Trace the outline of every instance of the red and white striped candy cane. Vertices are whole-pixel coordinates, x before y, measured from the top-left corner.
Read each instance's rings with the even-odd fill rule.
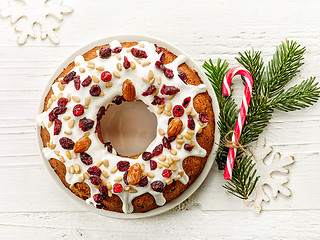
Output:
[[[226,96],[230,96],[231,92],[231,82],[234,76],[239,75],[243,76],[245,80],[245,88],[241,106],[237,121],[234,130],[232,137],[232,142],[237,142],[239,141],[243,126],[245,121],[249,106],[251,98],[252,88],[253,84],[253,80],[252,76],[249,71],[242,67],[235,67],[227,72],[223,82],[222,90],[222,94]],[[228,154],[227,160],[224,173],[224,178],[227,180],[231,180],[237,149],[235,148],[230,148]]]

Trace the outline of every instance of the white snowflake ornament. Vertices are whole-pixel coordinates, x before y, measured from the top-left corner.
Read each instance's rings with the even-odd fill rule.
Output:
[[[294,163],[294,156],[288,156],[282,157],[280,153],[275,153],[270,163],[266,163],[266,160],[271,157],[271,153],[273,152],[273,148],[266,146],[265,138],[259,138],[255,146],[248,147],[250,152],[251,152],[253,161],[256,163],[255,167],[257,171],[257,175],[260,176],[255,188],[255,192],[252,194],[250,196],[246,203],[252,203],[253,208],[255,212],[259,213],[262,211],[262,207],[263,201],[269,202],[270,198],[265,190],[265,186],[269,186],[272,192],[272,197],[275,198],[277,197],[279,193],[290,198],[291,194],[291,190],[284,185],[289,181],[287,174],[289,173],[289,169],[285,168]],[[286,175],[279,177],[273,177],[273,173],[279,172]]]
[[[40,38],[43,40],[48,36],[53,43],[58,44],[59,40],[54,32],[60,27],[63,18],[62,14],[71,13],[73,8],[62,4],[62,0],[9,0],[7,7],[2,9],[0,13],[4,17],[11,17],[10,22],[15,25],[14,30],[19,33],[17,41],[20,45],[25,44],[29,36],[33,38],[38,38],[34,30],[34,25],[39,23],[40,27]],[[59,21],[53,21],[48,17],[53,17]]]

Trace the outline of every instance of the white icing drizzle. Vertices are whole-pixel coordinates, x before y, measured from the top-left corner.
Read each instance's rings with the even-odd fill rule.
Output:
[[[116,166],[117,162],[123,160],[129,161],[131,165],[138,163],[145,165],[145,172],[151,172],[150,168],[149,161],[144,161],[140,155],[137,159],[125,158],[109,153],[100,141],[95,131],[96,123],[96,116],[98,109],[102,106],[107,106],[112,103],[113,98],[118,95],[122,95],[122,85],[125,80],[129,79],[133,82],[136,92],[136,98],[142,101],[147,105],[149,110],[157,116],[157,129],[161,128],[166,132],[168,124],[168,116],[164,114],[158,115],[157,112],[159,108],[151,104],[153,100],[153,95],[145,97],[141,95],[151,85],[141,79],[146,76],[151,69],[155,76],[161,76],[162,83],[159,87],[155,82],[154,84],[157,88],[161,89],[162,84],[178,87],[181,91],[171,100],[166,96],[162,96],[160,92],[158,96],[165,98],[166,104],[171,101],[172,106],[181,105],[184,99],[190,96],[192,101],[188,104],[193,107],[193,100],[196,95],[206,91],[206,85],[202,84],[197,86],[184,84],[182,80],[178,77],[177,67],[186,61],[186,57],[181,55],[177,57],[174,61],[166,65],[166,67],[173,70],[174,76],[171,80],[164,76],[163,72],[155,67],[155,62],[158,61],[161,55],[156,52],[154,44],[144,41],[133,47],[146,51],[148,58],[145,59],[141,58],[141,62],[150,61],[150,65],[144,67],[136,62],[136,69],[123,69],[119,71],[116,66],[118,62],[122,64],[125,55],[130,62],[135,60],[131,52],[127,52],[127,48],[123,48],[119,55],[121,55],[121,60],[119,60],[114,53],[107,59],[102,59],[99,57],[89,60],[97,66],[103,66],[105,70],[110,72],[117,71],[121,77],[117,78],[113,76],[111,81],[113,85],[111,88],[105,88],[106,83],[100,79],[101,71],[87,67],[87,63],[82,56],[77,56],[74,63],[79,63],[73,69],[82,81],[89,75],[96,75],[100,80],[99,84],[92,82],[89,86],[85,87],[80,86],[80,90],[76,90],[73,81],[65,85],[65,89],[61,91],[56,82],[52,86],[53,93],[56,97],[62,93],[64,98],[69,94],[80,98],[79,104],[73,100],[67,104],[67,111],[57,117],[63,122],[60,135],[53,135],[54,126],[47,127],[49,123],[48,114],[53,108],[57,106],[57,100],[54,101],[48,110],[39,115],[37,119],[39,125],[44,124],[50,134],[50,141],[56,145],[54,150],[47,147],[43,147],[43,153],[48,160],[52,158],[58,158],[54,151],[58,150],[65,161],[64,163],[67,169],[72,165],[77,164],[81,167],[81,172],[77,174],[66,173],[66,181],[70,184],[74,184],[78,182],[78,178],[90,167],[96,165],[96,163],[105,159],[109,159],[109,167],[101,165],[100,169],[108,172],[109,178],[100,177],[114,185],[116,177],[123,176],[124,172],[118,171],[112,175],[110,169]],[[95,121],[94,127],[88,131],[90,133],[89,137],[92,141],[91,147],[85,152],[92,156],[94,163],[88,166],[81,162],[79,153],[75,159],[68,159],[66,156],[66,150],[60,146],[59,141],[60,137],[67,137],[71,139],[75,142],[85,134],[78,126],[79,120],[84,117]],[[148,185],[144,187],[133,187],[138,191],[132,194],[124,190],[120,193],[113,193],[118,195],[123,203],[123,213],[130,213],[133,211],[132,200],[136,197],[149,192],[154,198],[158,206],[164,205],[166,201],[162,193],[156,192],[151,189],[150,184],[154,181],[159,180],[166,184],[166,179],[162,175],[164,168],[155,168],[153,178],[148,177]],[[200,147],[196,140],[196,133],[191,139],[195,145],[192,151],[186,151],[183,147],[180,149],[176,149],[176,141],[171,143],[172,149],[177,150],[177,155],[181,160],[175,163],[177,167],[177,171],[172,171],[172,179],[176,178],[179,173],[183,171],[182,163],[185,158],[189,156],[197,156],[202,157],[206,156],[206,150]],[[89,92],[90,88],[94,84],[98,84],[105,95],[96,97],[91,96],[91,101],[88,108],[85,110],[83,115],[76,117],[72,114],[73,107],[77,104],[85,105],[85,97],[90,96]],[[152,152],[155,147],[162,143],[163,137],[157,131],[157,135],[145,151]],[[90,180],[83,181],[91,187],[91,197],[85,201],[89,204],[91,203],[97,206],[92,196],[100,191],[92,185]],[[187,131],[187,115],[186,112],[180,117],[185,127],[181,134],[184,135]],[[72,119],[76,120],[70,136],[64,133],[69,130],[68,123]],[[198,114],[193,110],[196,114],[195,121],[195,133],[201,128],[198,122]],[[185,174],[183,174],[179,181],[184,184],[188,183],[189,177]],[[122,46],[117,40],[110,42],[111,49]],[[161,155],[175,157],[165,147]],[[71,116],[70,120],[64,120],[63,116]],[[80,72],[80,68],[86,69],[84,73]],[[158,157],[154,157],[153,160],[159,162]],[[122,179],[121,186],[126,186]]]

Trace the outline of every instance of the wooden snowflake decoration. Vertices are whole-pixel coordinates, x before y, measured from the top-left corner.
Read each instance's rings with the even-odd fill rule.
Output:
[[[262,207],[263,201],[269,202],[270,198],[265,190],[265,186],[269,186],[272,192],[272,197],[275,198],[277,197],[279,193],[290,198],[291,194],[291,190],[284,185],[289,181],[288,177],[289,169],[285,168],[294,163],[294,156],[288,156],[282,157],[280,153],[270,154],[273,152],[273,148],[267,145],[266,147],[265,138],[259,138],[255,146],[249,147],[249,150],[252,154],[252,160],[256,163],[257,175],[260,176],[256,186],[255,192],[251,194],[249,198],[246,202],[246,204],[250,203],[253,207],[255,212],[259,213],[262,211]],[[277,172],[281,173],[281,177],[274,177],[273,174]],[[272,158],[271,162],[265,163]]]
[[[54,31],[60,27],[63,18],[62,14],[71,13],[73,8],[62,4],[62,0],[54,0],[50,1],[46,0],[9,0],[7,7],[2,9],[0,13],[4,17],[11,17],[10,22],[15,25],[14,29],[18,34],[17,42],[20,44],[25,44],[29,36],[33,38],[37,38],[38,37],[34,29],[34,24],[39,24],[40,28],[40,37],[42,40],[48,37],[53,43],[58,44],[59,40]],[[49,18],[52,17],[58,21],[55,21]]]

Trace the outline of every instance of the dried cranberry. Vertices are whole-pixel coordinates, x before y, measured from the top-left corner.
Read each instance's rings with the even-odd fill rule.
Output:
[[[89,165],[93,163],[93,161],[92,157],[88,154],[84,152],[83,152],[81,153],[80,154],[80,158],[83,163],[87,165]]]
[[[90,176],[91,183],[94,185],[100,185],[102,183],[101,179],[97,176]]]
[[[58,116],[54,113],[53,109],[48,115],[49,119],[49,121],[53,122],[57,117]]]
[[[144,152],[142,155],[142,159],[146,161],[150,160],[153,156],[151,152]]]
[[[188,128],[192,130],[196,129],[195,128],[195,123],[193,117],[190,115],[188,115]]]
[[[108,71],[105,71],[101,73],[101,80],[105,82],[109,82],[112,78],[112,74]]]
[[[114,184],[113,188],[113,192],[116,193],[121,193],[123,189],[122,185],[120,184]]]
[[[123,172],[128,170],[130,166],[130,162],[128,161],[120,161],[117,163],[117,167],[119,171]]]
[[[101,169],[96,166],[93,166],[89,168],[88,167],[87,172],[91,175],[95,175],[100,177],[102,172]]]
[[[106,142],[104,145],[106,149],[107,147],[107,151],[111,153],[112,153],[112,147],[111,142]]]
[[[139,186],[143,187],[147,185],[148,184],[148,180],[147,176],[142,176],[139,182]]]
[[[98,109],[97,117],[97,121],[100,121],[102,118],[104,114],[105,116],[105,107],[101,106],[103,107],[100,107],[99,111]]]
[[[66,76],[65,76],[61,82],[61,84],[67,84],[74,79],[74,78],[76,74],[76,72],[74,71],[69,72]]]
[[[85,87],[91,84],[92,80],[93,79],[89,76],[84,80],[83,81],[81,84],[84,88]]]
[[[164,75],[168,78],[170,79],[174,77],[173,70],[166,68],[164,71]]]
[[[180,105],[176,105],[176,107],[175,105],[172,111],[173,113],[174,118],[175,117],[181,117],[184,113],[184,108]]]
[[[59,144],[60,142],[61,147],[67,150],[72,150],[74,148],[74,144],[75,144],[72,140],[66,137],[63,137],[59,139]]]
[[[96,133],[100,131],[101,130],[101,126],[99,121],[96,125],[95,132]]]
[[[169,142],[173,142],[176,138],[176,134],[175,136],[168,137]]]
[[[68,99],[63,97],[59,99],[57,103],[58,106],[62,107],[66,107],[67,103],[68,103]]]
[[[194,148],[194,146],[187,144],[185,144],[184,147],[185,150],[190,151]]]
[[[89,92],[92,96],[99,96],[101,92],[101,90],[100,86],[95,84],[95,85],[92,86]]]
[[[124,55],[124,60],[123,65],[125,69],[131,68],[130,67],[130,63],[127,57],[125,56]]]
[[[143,50],[142,50],[135,48],[131,48],[131,52],[133,55],[134,56],[140,58],[146,58],[148,57],[145,51]]]
[[[113,49],[112,52],[113,53],[120,53],[122,51],[122,47],[117,47]]]
[[[54,113],[52,114],[59,115],[65,113],[67,109],[66,107],[62,107],[58,106],[58,107],[53,108],[52,112]]]
[[[153,105],[161,105],[165,103],[165,102],[164,98],[158,97],[159,96],[154,96],[154,100],[150,103]]]
[[[178,75],[181,80],[186,84],[187,84],[187,76],[183,71],[179,70],[178,71]]]
[[[62,126],[62,122],[58,119],[55,119],[54,124],[54,135],[59,135],[61,131]]]
[[[83,114],[84,112],[84,107],[80,104],[78,104],[74,106],[73,111],[73,115],[75,116],[79,116]]]
[[[160,62],[164,62],[165,57],[165,53],[162,53],[161,57],[160,58]]]
[[[169,150],[171,150],[171,145],[169,140],[165,137],[162,139],[163,146]]]
[[[146,91],[142,93],[142,96],[148,96],[152,94],[156,89],[157,88],[153,85],[151,85]]]
[[[158,145],[154,148],[153,153],[152,151],[153,156],[159,156],[163,151],[163,146],[164,145],[160,144]]]
[[[150,184],[151,187],[154,191],[159,192],[163,192],[164,190],[164,185],[161,181],[157,180],[159,181],[155,181]]]
[[[207,114],[203,112],[200,112],[199,116],[199,120],[203,123],[207,123],[209,120],[209,118]]]
[[[184,99],[182,105],[184,108],[188,108],[187,107],[191,101],[191,97],[188,97]]]
[[[93,127],[94,123],[94,121],[90,119],[88,119],[85,117],[79,120],[79,127],[83,132],[84,130],[84,132],[89,130]]]
[[[165,169],[164,171],[163,169],[162,175],[163,177],[168,178],[172,175],[172,171],[169,169]]]
[[[97,194],[93,195],[93,200],[97,203],[101,203],[103,200],[103,196],[100,194]]]
[[[99,56],[103,59],[109,58],[111,55],[112,50],[111,49],[110,47],[102,47],[99,51]]]
[[[99,187],[100,194],[104,197],[106,197],[108,194],[108,188],[105,186],[101,184]]]
[[[167,86],[164,84],[160,91],[162,95],[173,95],[181,91],[180,90],[180,89],[173,86]]]
[[[124,100],[123,96],[117,96],[111,101],[117,105],[120,105]]]
[[[157,167],[157,162],[153,160],[150,160],[150,168],[151,170],[155,170]]]
[[[125,172],[123,176],[123,180],[126,185],[129,185],[127,180],[128,170],[126,171]]]
[[[155,64],[155,66],[159,69],[163,71],[165,71],[166,68],[162,62],[158,61],[156,61]]]
[[[80,80],[80,76],[76,76],[74,79],[74,85],[76,90],[79,90],[80,88],[81,81]]]
[[[156,45],[158,44],[154,44],[155,48],[155,50],[158,54],[162,52],[162,49],[161,48]]]

